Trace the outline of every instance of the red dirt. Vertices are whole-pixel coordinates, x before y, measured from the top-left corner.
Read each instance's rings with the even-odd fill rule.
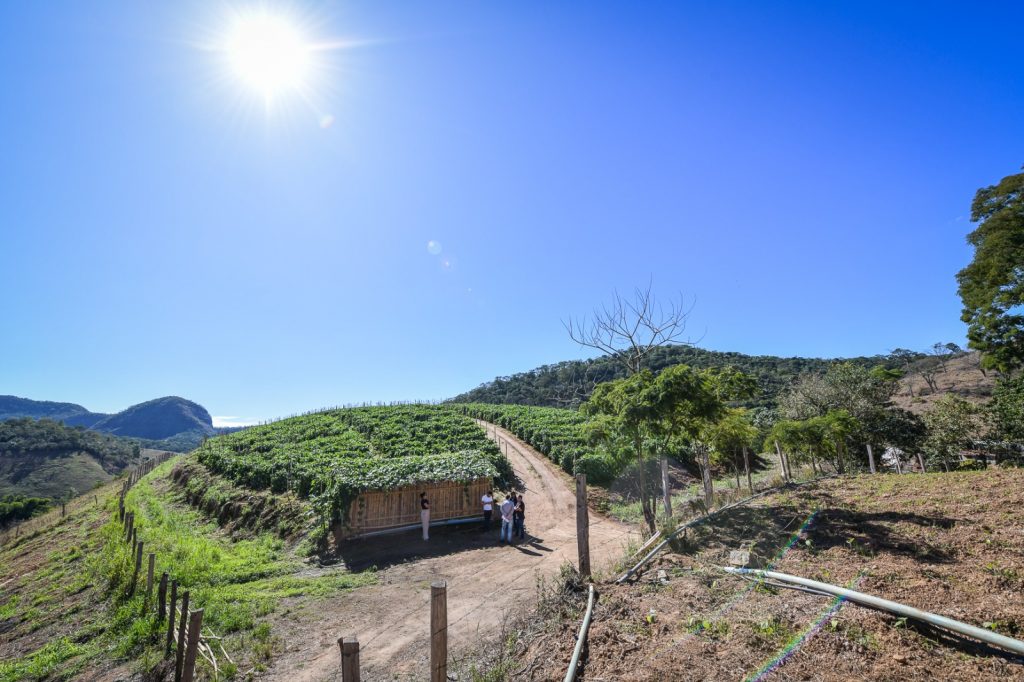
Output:
[[[755,506],[729,511],[714,526],[690,535],[688,547],[658,558],[633,585],[601,585],[581,680],[884,680],[927,679],[984,681],[1024,679],[1024,661],[993,649],[848,603],[829,615],[830,599],[778,588],[759,588],[715,569],[728,563],[729,550],[752,545],[753,565],[774,564],[777,571],[842,585],[984,627],[1018,639],[1024,636],[1024,471],[994,471],[951,474],[864,476],[832,480],[768,498]],[[533,672],[521,679],[548,680],[564,676],[578,619],[567,619],[555,626],[555,633],[521,652],[519,669]],[[813,632],[789,656],[756,678],[800,633]],[[814,518],[793,548],[783,551],[788,540],[814,510]],[[666,585],[656,580],[659,568],[669,577]]]
[[[556,574],[563,561],[576,562],[575,496],[568,486],[569,478],[538,452],[499,427],[488,431],[507,444],[507,457],[526,489],[528,542],[512,547],[497,545],[497,529],[485,534],[476,525],[458,530],[431,529],[431,541],[424,543],[417,532],[352,542],[346,561],[354,568],[376,564],[381,583],[308,604],[298,600],[280,611],[290,614],[273,622],[283,652],[260,678],[292,682],[337,679],[341,659],[336,639],[343,635],[357,635],[360,643],[360,662],[364,679],[426,679],[429,662],[430,582],[447,580],[449,649],[452,659],[479,649],[482,640],[497,634],[508,611],[534,602],[537,577]],[[632,532],[627,526],[592,512],[590,518],[591,554],[595,570],[619,557]]]

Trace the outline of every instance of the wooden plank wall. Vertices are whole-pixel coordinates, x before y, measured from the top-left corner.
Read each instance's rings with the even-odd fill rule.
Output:
[[[445,482],[385,491],[368,492],[359,496],[351,505],[347,527],[341,532],[344,537],[352,537],[363,533],[417,523],[420,521],[419,493],[426,492],[431,504],[431,521],[452,519],[483,514],[480,499],[492,485],[490,478],[482,478],[467,484]]]

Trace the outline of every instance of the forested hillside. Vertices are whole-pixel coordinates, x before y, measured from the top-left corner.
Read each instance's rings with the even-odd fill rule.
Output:
[[[205,437],[219,433],[226,433],[235,429],[218,429],[213,427],[210,413],[201,405],[178,396],[167,396],[135,405],[114,414],[95,413],[78,404],[33,400],[9,395],[0,397],[0,421],[19,418],[52,419],[70,426],[79,426],[137,440],[141,446],[155,449],[187,452],[199,446]]]
[[[0,422],[0,496],[37,497],[55,500],[87,492],[97,484],[108,481],[137,458],[140,451],[138,444],[113,436],[66,425],[50,419],[21,418]]]
[[[625,369],[611,358],[601,357],[591,360],[567,361],[496,379],[453,398],[452,402],[472,402],[562,407],[575,407],[588,398],[596,384],[622,378],[626,375]],[[891,356],[856,357],[841,360],[833,359],[744,355],[740,353],[713,351],[685,345],[671,345],[654,349],[647,358],[646,367],[656,372],[671,365],[684,364],[697,368],[732,366],[756,378],[760,387],[758,395],[744,404],[749,407],[774,406],[778,395],[801,374],[824,374],[829,367],[841,361],[865,367],[881,365],[891,368],[900,367],[900,362]],[[916,357],[924,357],[923,353],[910,355]]]

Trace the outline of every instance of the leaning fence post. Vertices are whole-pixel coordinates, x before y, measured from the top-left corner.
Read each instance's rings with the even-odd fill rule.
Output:
[[[872,447],[869,442],[866,446],[869,462],[869,469],[871,474],[875,474],[876,472],[875,458],[874,457]]]
[[[186,633],[186,623],[188,615],[189,598],[190,594],[186,589],[183,595],[181,606],[181,614],[180,623],[178,631],[176,653],[175,676],[175,682],[181,682],[183,669],[184,653],[184,645]]]
[[[200,637],[203,609],[198,609],[190,614],[188,626],[182,677],[182,682],[192,682],[194,674],[196,659]]]
[[[360,682],[359,645],[357,637],[353,635],[339,638],[338,643],[341,650],[341,658],[342,682]]]
[[[589,549],[589,517],[587,503],[586,474],[576,474],[576,506],[579,571],[581,579],[588,580],[591,576]]]
[[[166,616],[166,602],[168,582],[168,573],[164,571],[161,577],[158,590],[158,616],[162,621]]]
[[[446,581],[437,581],[431,584],[431,639],[430,660],[431,682],[446,682],[447,678],[447,612]]]
[[[128,596],[133,597],[137,586],[138,578],[141,569],[143,549],[143,542],[138,540],[136,547],[134,569]]]
[[[171,581],[171,589],[169,605],[168,625],[164,658],[168,658],[170,656],[174,630],[177,600],[177,580]]]
[[[147,610],[152,599],[152,593],[154,581],[155,557],[155,553],[150,552],[148,556],[148,564],[146,590],[145,607]]]

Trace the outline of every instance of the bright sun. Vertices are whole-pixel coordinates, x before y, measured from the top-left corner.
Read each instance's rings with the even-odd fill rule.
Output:
[[[286,90],[302,90],[310,70],[312,46],[306,42],[300,31],[287,17],[265,13],[236,17],[227,38],[226,51],[232,71],[243,83],[269,99]]]

